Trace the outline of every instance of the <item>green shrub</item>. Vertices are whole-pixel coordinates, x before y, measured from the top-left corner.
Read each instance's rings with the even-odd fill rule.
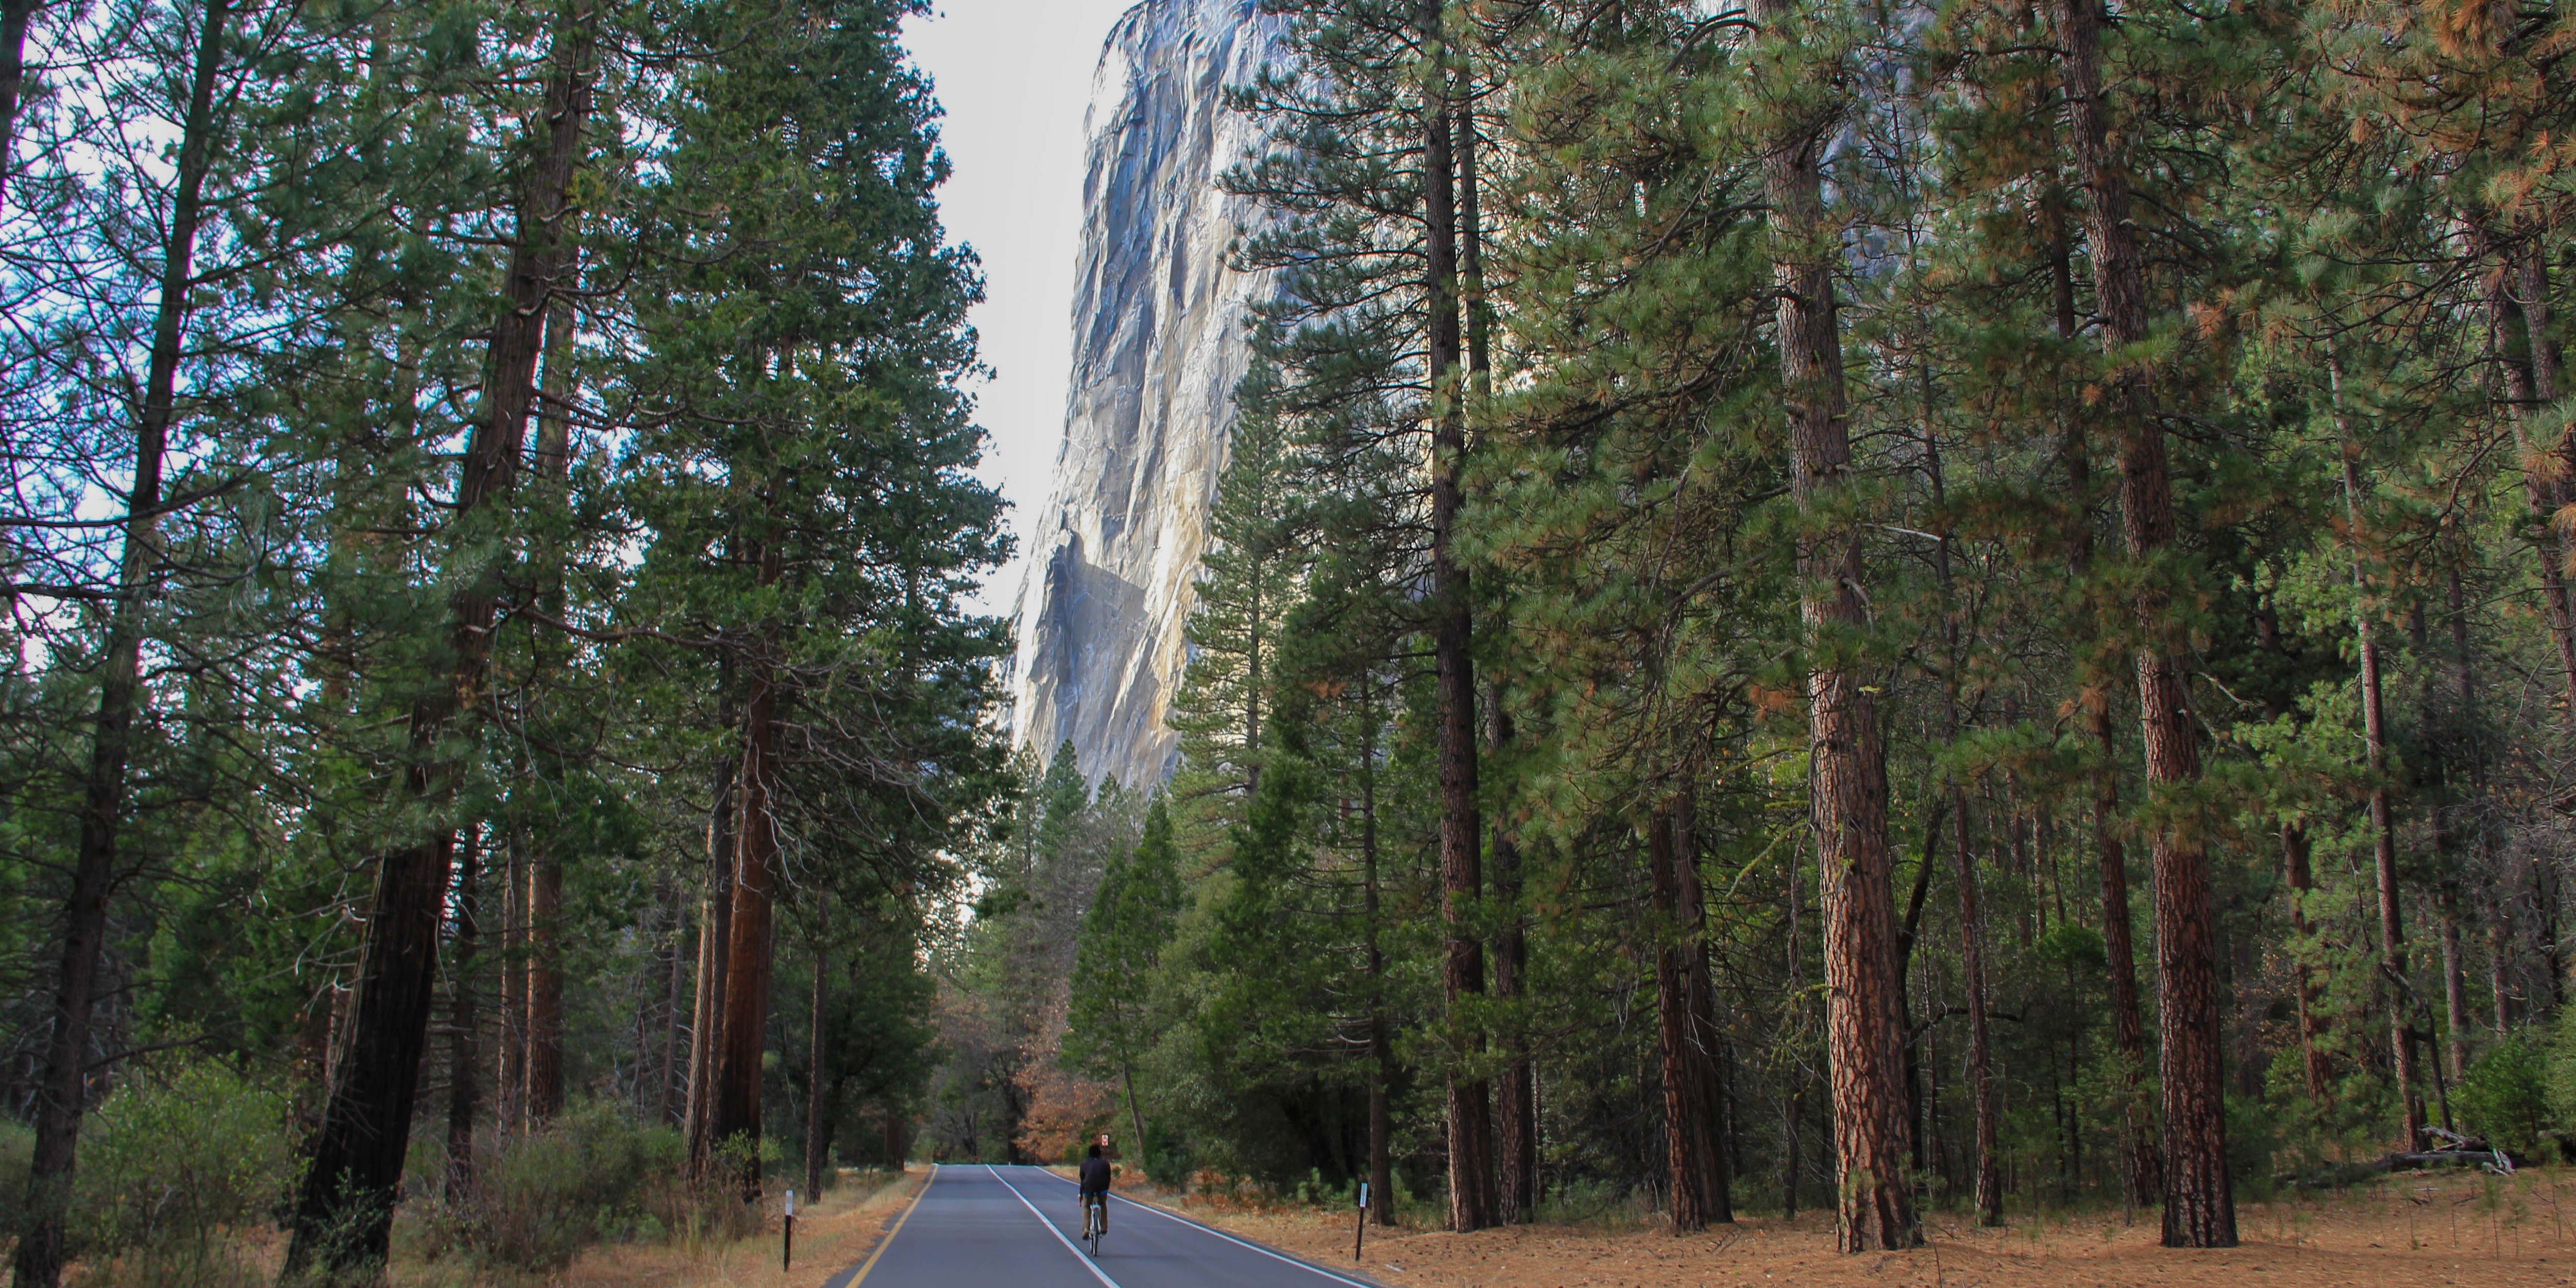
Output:
[[[2510,1035],[2478,1058],[2471,1066],[2452,1100],[2463,1127],[2469,1134],[2482,1135],[2496,1146],[2523,1153],[2532,1152],[2551,1120],[2552,1061],[2540,1041],[2527,1030]]]
[[[82,1135],[71,1235],[90,1284],[219,1285],[260,1282],[260,1275],[242,1261],[232,1231],[268,1217],[280,1206],[292,1178],[285,1100],[219,1063],[204,1061],[168,1073],[142,1072],[111,1094],[90,1116]]]
[[[422,1253],[431,1258],[452,1253],[538,1273],[561,1270],[585,1247],[601,1241],[659,1238],[685,1203],[674,1198],[685,1154],[678,1133],[666,1127],[638,1124],[610,1103],[586,1102],[574,1106],[545,1129],[508,1141],[484,1159],[471,1195],[434,1204],[422,1215]]]

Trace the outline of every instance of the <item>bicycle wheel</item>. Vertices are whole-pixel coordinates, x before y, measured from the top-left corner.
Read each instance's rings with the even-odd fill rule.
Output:
[[[1096,1259],[1100,1240],[1102,1233],[1100,1215],[1097,1205],[1086,1201],[1084,1205],[1084,1238],[1091,1256]]]

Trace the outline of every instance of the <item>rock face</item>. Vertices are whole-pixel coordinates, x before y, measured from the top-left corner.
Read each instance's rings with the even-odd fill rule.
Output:
[[[1277,20],[1257,13],[1255,0],[1146,0],[1123,16],[1104,47],[1087,115],[1086,220],[1078,275],[1071,388],[1052,495],[1024,534],[1031,558],[1017,608],[1019,646],[1011,677],[1014,742],[1045,755],[1070,739],[1088,778],[1114,775],[1129,787],[1161,782],[1176,763],[1177,740],[1165,717],[1189,655],[1184,633],[1233,416],[1231,395],[1245,365],[1244,316],[1261,280],[1230,267],[1230,246],[1252,209],[1217,185],[1257,137],[1249,121],[1224,109],[1225,87],[1247,83],[1276,48]]]

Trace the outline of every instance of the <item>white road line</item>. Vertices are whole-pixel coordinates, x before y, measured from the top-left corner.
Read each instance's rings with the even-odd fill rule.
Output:
[[[1204,1232],[1237,1245],[1353,1288],[1379,1288],[1379,1286],[1348,1278],[1301,1260],[1286,1256],[1256,1244],[1241,1239],[1208,1225],[1166,1210],[1157,1205],[1126,1198],[1128,1204]],[[1074,1183],[1048,1169],[1038,1169],[1051,1178],[1070,1185]]]
[[[1089,1270],[1092,1275],[1108,1288],[1121,1288],[1114,1280],[1099,1268],[1095,1259],[1087,1255],[1063,1235],[1061,1231],[1014,1186],[991,1166],[987,1165],[989,1174],[1005,1185],[1061,1245]]]

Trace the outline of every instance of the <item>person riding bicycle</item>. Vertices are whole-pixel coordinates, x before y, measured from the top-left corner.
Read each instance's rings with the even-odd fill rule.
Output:
[[[1112,1168],[1103,1155],[1102,1145],[1095,1143],[1088,1147],[1087,1154],[1080,1166],[1079,1183],[1081,1201],[1087,1206],[1097,1205],[1098,1229],[1105,1233],[1107,1207],[1105,1199],[1111,1183]]]

